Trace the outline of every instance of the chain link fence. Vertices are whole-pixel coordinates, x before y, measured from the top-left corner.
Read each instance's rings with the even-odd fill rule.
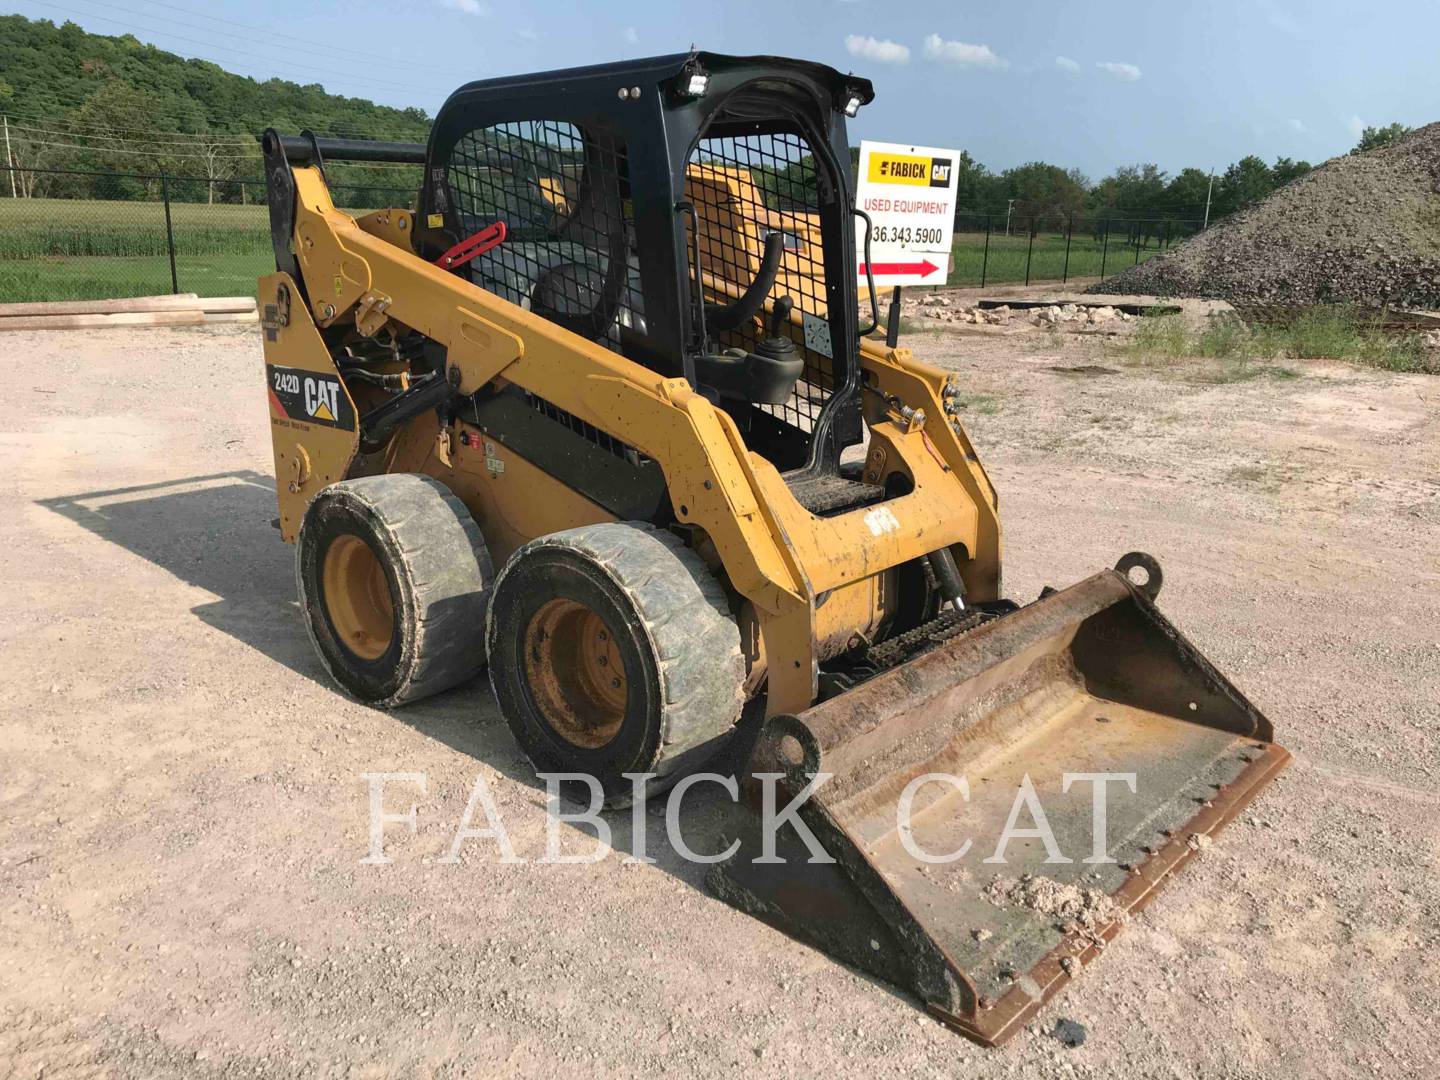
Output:
[[[155,174],[96,173],[73,170],[24,170],[14,190],[32,193],[11,198],[10,175],[21,171],[0,169],[0,302],[96,299],[189,292],[205,296],[254,295],[257,277],[275,270],[263,180],[222,180]],[[416,189],[342,184],[333,194],[353,213],[387,206],[412,206]]]
[[[956,216],[952,265],[947,285],[969,287],[1040,282],[1067,282],[1072,279],[1099,279],[1158,254],[1202,230],[1202,221],[1156,215],[1108,213],[990,214],[960,212]]]
[[[58,170],[0,169],[0,302],[91,299],[188,292],[206,296],[251,295],[257,278],[274,270],[264,180]],[[1202,222],[1159,215],[1094,213],[988,214],[958,212],[949,285],[970,287],[1099,278],[1158,254],[1200,230]],[[392,205],[413,207],[417,187],[375,186],[353,182],[337,169],[332,179],[332,196],[353,213]]]

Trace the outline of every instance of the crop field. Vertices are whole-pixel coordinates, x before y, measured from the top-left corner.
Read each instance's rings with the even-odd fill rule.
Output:
[[[161,202],[9,199],[0,201],[0,301],[87,299],[165,293],[171,290],[164,207]],[[171,203],[179,289],[206,295],[244,295],[254,292],[256,276],[273,269],[268,230],[268,212],[265,206]]]
[[[0,302],[105,298],[164,293],[171,290],[164,207],[160,202],[51,199],[0,199]],[[179,289],[205,295],[247,295],[254,290],[256,277],[273,269],[266,206],[175,202],[170,205]],[[1039,281],[1101,276],[1101,271],[1114,272],[1163,251],[1154,241],[1138,249],[1122,234],[1111,235],[1108,245],[1088,233],[1072,237],[1067,258],[1065,236],[1042,233],[1031,243],[1027,236],[992,234],[987,243],[984,233],[959,233],[954,243],[949,285],[1004,284],[1027,280]]]

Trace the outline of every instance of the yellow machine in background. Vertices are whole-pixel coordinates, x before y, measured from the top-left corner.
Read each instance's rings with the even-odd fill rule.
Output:
[[[592,774],[614,804],[633,797],[636,772],[658,789],[737,745],[792,798],[828,774],[800,813],[837,862],[754,863],[748,847],[711,874],[717,894],[856,965],[912,990],[952,1026],[985,1043],[1005,1038],[1119,927],[1059,928],[1040,913],[991,904],[979,854],[916,870],[909,843],[953,851],[956,825],[999,831],[1021,779],[1065,807],[1050,823],[1072,845],[1093,820],[1089,796],[1071,792],[1067,772],[1133,772],[1140,785],[1111,811],[1113,863],[1050,866],[1035,843],[1014,845],[1009,870],[1080,879],[1133,909],[1193,850],[1183,838],[1217,829],[1285,764],[1266,721],[1154,608],[1160,568],[1144,555],[1023,608],[1002,598],[998,499],[957,416],[955,377],[866,337],[857,317],[855,217],[844,120],[871,98],[870,84],[812,63],[693,54],[464,86],[444,106],[427,147],[265,135],[277,272],[259,282],[282,536],[295,545],[305,623],[330,673],[359,700],[390,707],[457,685],[486,667],[502,714],[537,768]],[[410,161],[426,166],[418,207],[351,216],[332,206],[325,159]],[[903,801],[918,814],[902,838],[895,809]],[[927,778],[966,775],[971,796]]]

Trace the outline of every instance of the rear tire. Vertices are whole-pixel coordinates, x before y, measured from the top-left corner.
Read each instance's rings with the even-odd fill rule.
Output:
[[[633,786],[623,773],[655,773],[649,787],[659,789],[714,755],[731,735],[742,710],[745,669],[738,628],[722,588],[700,558],[673,535],[640,523],[606,523],[561,532],[529,542],[515,553],[497,577],[486,631],[490,678],[501,712],[537,771],[584,773],[597,777],[611,806],[628,802]]]
[[[343,481],[326,488],[311,501],[301,525],[297,547],[296,575],[301,607],[312,642],[332,677],[357,700],[388,708],[444,691],[478,674],[484,664],[484,628],[494,574],[481,534],[465,506],[438,481],[413,474],[392,474]]]

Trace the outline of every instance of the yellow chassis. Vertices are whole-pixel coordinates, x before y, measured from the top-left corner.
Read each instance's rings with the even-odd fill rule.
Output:
[[[356,218],[335,209],[319,169],[296,166],[295,250],[309,295],[308,313],[291,278],[281,272],[260,279],[266,363],[333,376],[337,371],[317,329],[352,320],[360,333],[374,336],[391,320],[447,346],[451,380],[467,395],[498,379],[517,385],[639,450],[660,465],[678,523],[702,530],[730,585],[752,608],[760,640],[746,643],[753,661],[765,658],[768,714],[800,712],[815,702],[820,641],[874,625],[885,602],[885,572],[942,547],[952,547],[971,598],[982,602],[1000,597],[1001,540],[995,492],[944,396],[946,375],[902,350],[862,341],[863,405],[870,438],[865,478],[879,483],[898,471],[914,485],[908,493],[874,506],[827,518],[814,517],[797,502],[774,465],[748,450],[734,421],[679,378],[666,378],[422,260],[410,249],[414,218],[408,210],[386,209]],[[538,535],[612,518],[606,511],[463,422],[439,432],[430,413],[413,420],[393,438],[384,453],[383,472],[424,472],[445,482],[471,508],[498,566],[519,544]],[[271,409],[282,536],[293,543],[306,507],[319,490],[352,474],[358,463],[358,433],[295,420]]]

